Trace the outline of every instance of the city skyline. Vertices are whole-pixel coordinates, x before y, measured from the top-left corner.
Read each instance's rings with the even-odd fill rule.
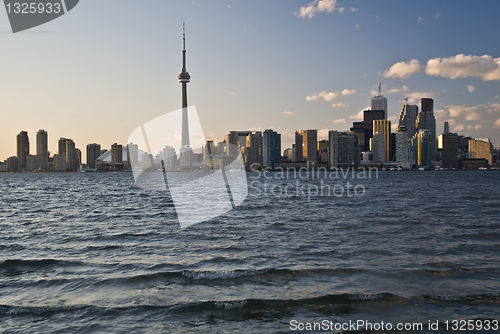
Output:
[[[138,3],[120,4],[120,15],[112,14],[117,2],[85,2],[69,15],[28,32],[15,35],[1,34],[6,50],[1,68],[3,74],[0,104],[4,117],[0,133],[0,161],[15,155],[15,135],[26,130],[30,139],[30,151],[35,153],[34,140],[36,131],[43,129],[49,133],[48,150],[53,154],[57,152],[56,141],[61,137],[72,138],[85,156],[85,145],[97,142],[109,150],[114,142],[126,143],[131,130],[146,120],[179,108],[179,86],[176,77],[178,73],[180,24],[186,20],[190,40],[189,67],[195,75],[191,88],[190,102],[198,108],[207,139],[221,141],[229,130],[248,130],[261,131],[270,128],[281,134],[283,150],[292,146],[296,129],[318,129],[318,140],[327,138],[329,130],[347,131],[377,93],[377,85],[382,81],[382,92],[388,99],[388,118],[395,127],[405,96],[418,105],[419,98],[434,98],[438,135],[445,120],[450,123],[450,131],[477,138],[488,137],[499,147],[500,103],[497,93],[499,86],[499,48],[489,41],[487,31],[497,31],[499,25],[491,16],[500,5],[492,1],[481,7],[475,7],[475,17],[470,17],[471,3],[445,1],[438,3],[424,1],[418,4],[324,1],[320,7],[318,1],[298,1],[239,3],[234,1],[200,2],[153,2],[145,9]],[[100,20],[98,11],[114,16],[113,24]],[[0,31],[8,30],[8,20],[4,12],[0,18]],[[141,7],[143,16],[135,16]],[[464,17],[472,23],[464,26]]]

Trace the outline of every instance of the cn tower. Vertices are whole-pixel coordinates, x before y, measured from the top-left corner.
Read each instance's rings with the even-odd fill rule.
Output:
[[[187,109],[188,105],[187,102],[187,85],[190,81],[190,76],[186,69],[186,61],[185,38],[185,26],[183,22],[183,46],[182,50],[183,58],[183,66],[181,71],[178,76],[178,80],[182,86],[182,142],[181,146],[184,148],[188,148],[190,146],[189,135],[188,116]]]

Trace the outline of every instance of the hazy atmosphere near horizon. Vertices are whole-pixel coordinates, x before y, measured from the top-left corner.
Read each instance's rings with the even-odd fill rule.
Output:
[[[495,146],[500,146],[500,51],[495,39],[500,23],[496,18],[500,5],[497,1],[425,1],[411,2],[389,1],[323,1],[328,7],[305,1],[148,1],[86,0],[65,16],[25,32],[11,34],[6,11],[0,11],[2,52],[0,89],[2,117],[0,132],[0,161],[15,155],[15,135],[24,130],[33,138],[37,130],[44,129],[49,133],[49,151],[54,155],[59,137],[72,138],[84,154],[86,144],[97,142],[107,149],[115,142],[125,144],[131,131],[148,120],[180,108],[180,87],[176,78],[180,70],[182,22],[186,22],[188,71],[193,75],[189,88],[189,104],[197,107],[206,137],[221,140],[229,130],[272,129],[282,134],[283,148],[291,147],[296,129],[318,129],[318,137],[326,139],[328,129],[349,130],[353,121],[361,121],[360,111],[368,107],[380,81],[383,93],[388,99],[388,116],[394,127],[405,98],[417,105],[422,97],[434,98],[438,131],[449,120],[451,131],[477,138],[489,137]]]

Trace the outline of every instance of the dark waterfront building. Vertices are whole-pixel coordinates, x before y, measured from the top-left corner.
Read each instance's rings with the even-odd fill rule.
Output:
[[[331,130],[329,133],[328,141],[329,145],[329,167],[334,168],[345,168],[354,167],[359,165],[359,150],[356,136],[354,132],[346,132]]]
[[[258,166],[263,166],[263,153],[262,155],[263,147],[263,139],[262,132],[253,132],[246,137],[246,145],[244,149],[245,164],[248,169],[252,168],[252,165],[256,164]]]
[[[101,150],[101,146],[98,144],[94,143],[92,144],[88,144],[86,148],[87,160],[87,168],[94,169],[96,168],[96,162],[100,155]]]
[[[391,133],[390,135],[389,154],[389,161],[394,161],[396,156],[396,133]]]
[[[268,129],[263,132],[263,165],[267,167],[274,168],[275,163],[281,160],[281,135],[278,133],[270,129]]]
[[[350,128],[350,131],[355,133],[356,136],[359,144],[359,148],[361,152],[367,151],[367,148],[365,148],[365,137],[364,122],[362,121],[360,122],[353,122],[353,127]]]
[[[455,133],[444,133],[442,143],[443,146],[442,151],[442,168],[458,168],[458,135]]]
[[[25,131],[21,131],[17,136],[17,156],[19,160],[19,168],[27,168],[27,162],[30,151],[28,133]]]
[[[318,158],[317,141],[317,130],[299,130],[295,132],[295,162],[317,162]]]
[[[436,134],[436,120],[433,111],[433,99],[429,98],[422,98],[421,101],[422,110],[418,115],[416,122],[418,130],[427,130],[430,132],[431,148],[430,156],[432,161],[436,160],[437,145]]]
[[[385,119],[385,110],[370,110],[368,109],[363,112],[364,116],[364,120],[363,124],[364,130],[364,150],[367,151],[370,149],[370,139],[373,138],[373,121],[376,120],[381,120]]]
[[[49,169],[48,168],[48,161],[49,157],[48,146],[48,133],[44,130],[39,130],[36,134],[36,154],[39,158],[40,164],[40,169],[45,170]]]

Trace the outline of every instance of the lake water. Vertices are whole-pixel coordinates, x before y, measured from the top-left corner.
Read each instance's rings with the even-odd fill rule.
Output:
[[[423,333],[437,333],[427,326],[439,320],[439,330],[445,330],[445,321],[473,320],[481,324],[500,320],[500,172],[491,171],[381,172],[369,179],[352,178],[337,180],[329,175],[290,176],[248,173],[249,195],[242,205],[220,217],[184,229],[180,228],[172,201],[165,191],[137,189],[130,173],[104,174],[95,173],[53,174],[0,174],[0,333],[293,333],[291,324],[328,322],[332,327],[327,332],[345,332],[334,326],[359,321],[375,323],[423,323]],[[347,182],[357,187],[358,194],[315,193],[322,184],[338,190]],[[280,193],[288,186],[288,194]]]

